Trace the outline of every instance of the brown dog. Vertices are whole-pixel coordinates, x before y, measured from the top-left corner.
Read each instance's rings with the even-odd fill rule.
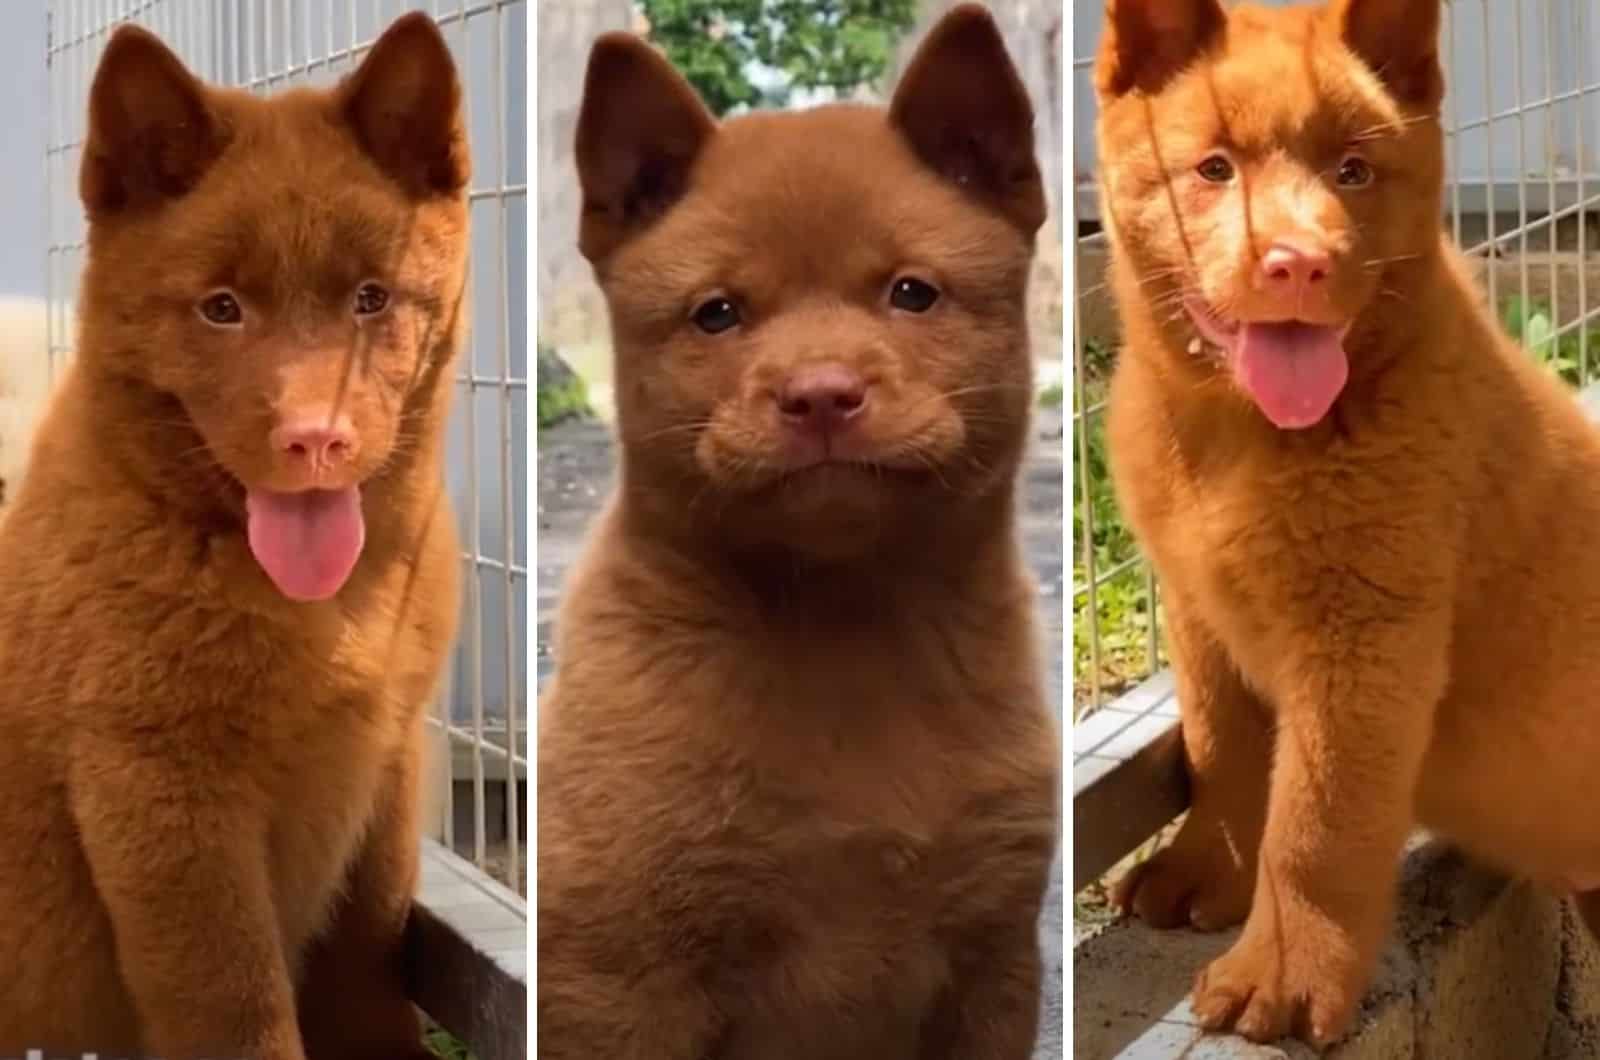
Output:
[[[1223,10],[1215,0],[1113,0],[1098,69],[1102,177],[1125,345],[1113,385],[1110,430],[1118,492],[1162,579],[1193,791],[1193,807],[1172,845],[1122,881],[1119,898],[1152,924],[1217,928],[1244,920],[1243,937],[1196,981],[1193,1007],[1204,1024],[1264,1040],[1292,1031],[1324,1044],[1346,1029],[1390,924],[1397,854],[1418,821],[1504,868],[1570,890],[1600,887],[1600,828],[1569,807],[1593,801],[1600,737],[1590,715],[1600,672],[1600,574],[1592,537],[1600,519],[1600,440],[1560,385],[1499,333],[1440,227],[1443,170],[1438,0],[1342,0],[1317,8]]]
[[[965,5],[934,28],[886,109],[846,104],[714,122],[685,81],[640,39],[601,37],[591,54],[576,146],[585,200],[580,237],[610,304],[616,347],[622,482],[571,582],[559,623],[558,672],[541,708],[539,742],[538,1053],[549,1060],[1027,1058],[1036,1038],[1041,970],[1036,926],[1055,838],[1060,747],[1044,698],[1033,614],[1035,592],[1015,542],[1013,504],[1032,396],[1023,296],[1036,231],[1046,214],[1026,96],[987,13]]]
[[[0,1051],[263,1059],[424,1057],[416,1012],[405,998],[398,950],[417,871],[419,727],[455,630],[457,549],[441,475],[450,360],[462,339],[468,161],[451,55],[430,20],[411,15],[395,23],[334,91],[293,90],[268,101],[201,85],[154,36],[125,26],[110,39],[92,86],[80,189],[90,223],[77,359],[42,425],[23,486],[0,530],[0,946],[8,961],[0,1002]]]

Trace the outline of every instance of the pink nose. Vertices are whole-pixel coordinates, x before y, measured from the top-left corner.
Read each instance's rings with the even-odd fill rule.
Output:
[[[822,433],[839,430],[861,415],[867,405],[867,385],[860,375],[840,365],[825,364],[800,369],[791,375],[778,395],[779,409],[785,421],[794,429]]]
[[[332,418],[324,414],[319,416],[301,418],[288,421],[273,431],[270,440],[274,448],[288,457],[291,462],[315,469],[331,469],[341,466],[352,458],[356,449],[356,436],[348,418],[342,415]]]
[[[1272,245],[1261,258],[1258,266],[1257,287],[1282,297],[1299,298],[1327,280],[1331,270],[1331,261],[1327,251],[1281,242]]]

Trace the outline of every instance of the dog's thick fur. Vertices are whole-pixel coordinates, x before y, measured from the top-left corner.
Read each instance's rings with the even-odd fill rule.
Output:
[[[713,121],[681,76],[638,39],[604,36],[591,55],[577,145],[585,202],[580,241],[609,299],[616,344],[622,482],[571,581],[558,624],[558,672],[541,708],[539,742],[538,1051],[550,1060],[680,1060],[1027,1058],[1035,1042],[1041,981],[1037,921],[1056,834],[1059,740],[1044,698],[1031,582],[1015,541],[1013,503],[1032,395],[1023,298],[1034,236],[1046,209],[1031,139],[1031,109],[988,14],[967,5],[935,27],[887,108],[842,105]],[[863,415],[832,461],[797,463],[776,395],[822,363],[868,380]],[[940,290],[931,309],[896,308],[891,291],[907,275]],[[718,297],[738,307],[739,324],[708,335],[691,318]]]
[[[1244,920],[1243,937],[1197,979],[1193,1006],[1202,1023],[1264,1040],[1292,1031],[1324,1044],[1347,1028],[1391,923],[1397,854],[1418,822],[1512,872],[1571,891],[1600,886],[1600,828],[1574,808],[1593,801],[1600,734],[1592,719],[1600,674],[1600,573],[1593,538],[1600,521],[1600,439],[1564,389],[1500,332],[1441,228],[1442,158],[1439,0],[1339,0],[1319,8],[1222,10],[1213,0],[1112,0],[1098,74],[1102,179],[1125,343],[1113,384],[1109,426],[1117,491],[1163,582],[1193,803],[1175,842],[1121,882],[1119,899],[1153,924],[1215,929]],[[1233,358],[1195,341],[1204,331],[1179,303],[1187,295],[1236,320],[1272,319],[1252,272],[1269,245],[1290,238],[1329,255],[1316,310],[1324,323],[1347,324],[1348,380],[1326,416],[1301,430],[1275,428],[1253,402]],[[1220,148],[1232,158],[1231,180],[1210,183],[1195,167]]]
[[[456,543],[443,487],[442,453],[451,361],[462,335],[468,165],[453,62],[433,23],[410,15],[391,26],[356,72],[331,91],[295,90],[268,100],[201,85],[156,38],[131,26],[112,35],[92,86],[80,190],[90,223],[77,355],[39,430],[23,485],[0,528],[0,953],[8,957],[0,1004],[0,1052],[281,1059],[426,1056],[402,979],[399,947],[417,872],[419,728],[456,627]],[[339,488],[360,483],[366,544],[344,587],[322,602],[291,602],[271,581],[246,544],[247,489]],[[280,420],[339,409],[352,426],[347,462],[322,475],[301,474],[271,437]],[[219,287],[233,291],[244,320],[217,327],[196,310]],[[365,280],[389,289],[387,310],[357,320],[352,301]]]

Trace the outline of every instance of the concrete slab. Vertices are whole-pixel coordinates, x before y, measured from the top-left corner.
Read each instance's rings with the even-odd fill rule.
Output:
[[[1401,874],[1399,910],[1389,946],[1353,1032],[1325,1055],[1342,1060],[1521,1060],[1593,1060],[1600,1037],[1600,951],[1566,903],[1528,884],[1513,883],[1472,863],[1424,836],[1409,848]],[[1205,1035],[1194,1025],[1187,995],[1195,974],[1230,945],[1238,933],[1157,932],[1138,923],[1123,920],[1074,946],[1074,1055],[1082,1060],[1223,1060],[1302,1060],[1317,1054],[1298,1042],[1258,1046],[1231,1035]]]

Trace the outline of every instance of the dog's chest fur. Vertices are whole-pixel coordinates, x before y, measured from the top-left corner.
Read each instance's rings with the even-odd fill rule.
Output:
[[[803,632],[701,614],[675,630],[628,617],[584,615],[586,665],[565,670],[550,709],[588,715],[585,727],[612,737],[603,749],[587,746],[569,725],[541,733],[541,785],[564,806],[608,775],[604,802],[588,797],[582,817],[553,823],[552,846],[628,831],[627,869],[611,861],[568,861],[593,873],[648,880],[646,918],[674,936],[669,945],[701,973],[729,1022],[718,1060],[794,1055],[855,1058],[911,1056],[964,940],[1028,902],[1037,903],[1038,859],[1047,857],[1054,835],[1055,745],[1035,677],[1032,619],[1021,593],[1000,622],[979,618],[953,602],[863,628]],[[627,659],[650,661],[630,674]]]
[[[285,622],[285,608],[252,609],[250,587],[260,580],[238,535],[207,538],[179,521],[140,515],[140,504],[110,499],[96,516],[127,528],[119,539],[99,539],[93,526],[71,528],[63,511],[89,512],[69,503],[29,505],[14,512],[11,541],[52,535],[57,545],[28,564],[0,556],[0,578],[14,591],[8,606],[0,606],[0,668],[12,675],[0,698],[0,770],[16,776],[0,785],[30,822],[46,814],[65,863],[78,863],[64,788],[78,761],[91,760],[113,770],[117,752],[171,762],[171,791],[129,791],[129,814],[163,813],[188,799],[237,801],[241,842],[262,843],[285,950],[293,961],[320,927],[398,761],[419,735],[418,718],[448,649],[454,570],[445,534],[428,541],[415,565],[395,563],[359,579],[338,603],[303,610],[301,620]],[[0,903],[10,910],[27,901],[0,858]],[[39,754],[52,732],[90,736],[58,753]]]

